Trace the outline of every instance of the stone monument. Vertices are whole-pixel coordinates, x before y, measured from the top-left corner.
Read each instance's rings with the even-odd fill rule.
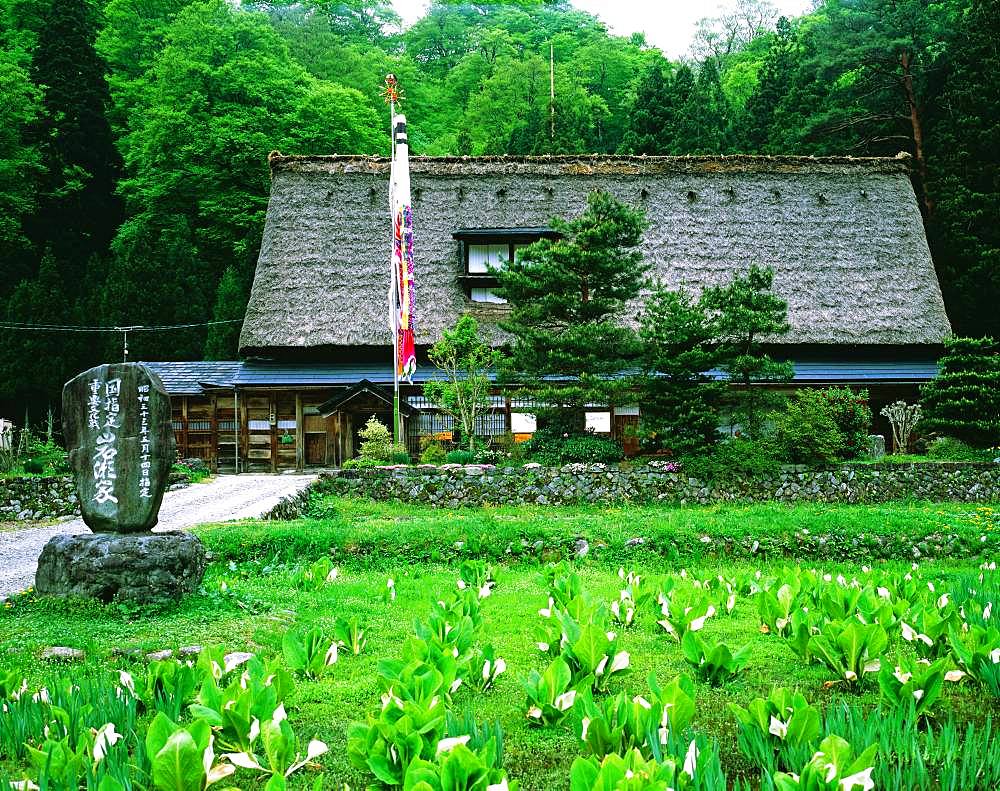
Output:
[[[195,535],[182,532],[153,532],[175,454],[169,397],[158,377],[141,363],[100,365],[76,376],[63,389],[63,430],[83,517],[92,534],[56,536],[47,543],[39,558],[35,587],[38,594],[91,597],[107,601],[115,598],[145,601],[176,598],[197,588],[203,576],[206,562],[204,547]]]

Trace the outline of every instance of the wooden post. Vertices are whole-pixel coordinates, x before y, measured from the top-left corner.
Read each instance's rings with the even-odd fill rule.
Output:
[[[182,396],[182,443],[183,449],[181,453],[181,458],[188,458],[188,446],[189,442],[188,431],[188,396]]]
[[[278,404],[277,395],[272,393],[269,397],[269,421],[272,414],[275,418],[270,424],[271,472],[275,473],[277,470],[278,445],[277,436],[277,427],[278,417],[277,406]]]
[[[244,461],[244,457],[249,460],[249,422],[248,399],[245,398],[243,402],[237,404],[238,408],[238,419],[237,430],[241,439],[240,445],[237,453],[238,465]],[[242,467],[245,471],[248,465],[243,462]]]
[[[211,398],[210,428],[211,432],[211,450],[212,456],[210,462],[213,472],[218,473],[219,453],[218,408],[217,399],[217,395],[213,394]]]
[[[300,471],[304,468],[305,455],[304,448],[305,437],[303,411],[301,392],[297,391],[295,395],[296,444],[296,469]]]

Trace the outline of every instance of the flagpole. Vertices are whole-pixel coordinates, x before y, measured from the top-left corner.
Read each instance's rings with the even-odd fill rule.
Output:
[[[395,136],[395,78],[390,82],[391,75],[387,75],[387,96],[390,107],[390,129],[391,151],[390,174],[390,226],[393,243],[390,248],[390,282],[389,303],[393,342],[393,440],[396,445],[400,444],[402,435],[400,409],[399,354],[399,326],[399,307],[398,303],[399,293],[395,255],[395,211],[393,191],[395,186],[394,174],[396,141]]]

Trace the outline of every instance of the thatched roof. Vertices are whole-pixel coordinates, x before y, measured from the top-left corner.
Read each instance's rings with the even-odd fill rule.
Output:
[[[906,345],[938,344],[950,330],[908,171],[907,156],[893,158],[719,157],[452,157],[411,159],[415,239],[418,344],[429,344],[464,311],[472,311],[488,324],[499,311],[468,302],[458,278],[462,271],[453,232],[460,228],[543,226],[553,215],[572,216],[583,210],[588,192],[599,187],[645,209],[651,222],[642,247],[655,275],[672,286],[698,290],[754,263],[774,267],[776,290],[788,300],[791,331],[782,341],[793,344]],[[245,354],[272,354],[288,347],[390,346],[386,304],[388,284],[388,159],[356,156],[292,157],[271,156],[272,187],[259,260],[240,345]]]

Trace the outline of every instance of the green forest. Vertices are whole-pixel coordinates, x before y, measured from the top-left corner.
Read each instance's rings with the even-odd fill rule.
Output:
[[[887,155],[909,152],[916,191],[951,320],[958,335],[1000,335],[1000,4],[993,0],[820,0],[801,18],[780,18],[766,0],[741,0],[700,23],[688,57],[672,61],[640,35],[613,36],[601,21],[562,0],[488,4],[432,0],[424,17],[404,30],[388,0],[308,0],[263,2],[203,0],[0,0],[0,414],[18,418],[27,407],[36,417],[57,404],[61,385],[79,369],[122,357],[122,334],[26,330],[21,325],[109,326],[194,324],[202,326],[128,335],[130,360],[232,359],[257,258],[269,188],[267,154],[389,153],[388,112],[381,94],[385,74],[395,73],[402,87],[413,155],[545,154],[549,153]],[[555,98],[550,100],[550,56],[554,64]]]

